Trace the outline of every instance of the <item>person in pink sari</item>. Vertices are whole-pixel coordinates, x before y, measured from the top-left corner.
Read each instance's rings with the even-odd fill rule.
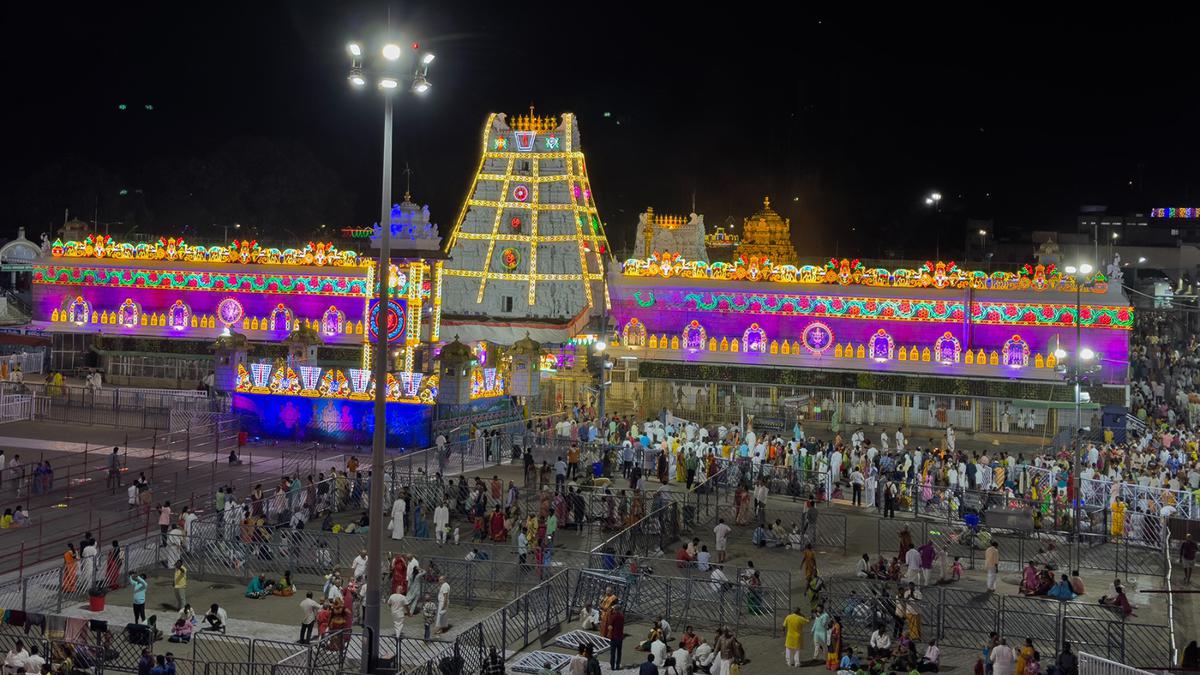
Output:
[[[933,499],[933,477],[931,472],[926,472],[921,493],[922,497],[922,500],[927,503]]]
[[[1028,595],[1033,594],[1036,590],[1038,586],[1038,573],[1033,561],[1029,561],[1023,571],[1020,593]]]

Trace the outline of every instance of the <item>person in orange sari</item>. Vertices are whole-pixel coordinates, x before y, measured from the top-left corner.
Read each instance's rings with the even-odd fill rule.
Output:
[[[63,558],[64,560],[64,565],[62,573],[62,587],[64,591],[72,593],[76,591],[78,573],[77,564],[78,559],[73,543],[67,543],[68,550],[64,552]]]
[[[832,620],[828,633],[828,644],[826,654],[826,668],[832,671],[838,671],[839,663],[841,656],[841,647],[842,627],[839,618],[835,616]]]
[[[740,484],[735,492],[735,522],[739,525],[748,525],[751,521],[753,509],[751,503],[751,494]]]
[[[602,637],[609,638],[609,623],[613,608],[616,604],[618,600],[618,596],[613,591],[612,586],[606,588],[605,594],[601,599],[598,606],[600,611],[600,633]]]
[[[489,534],[490,538],[494,541],[503,542],[507,540],[507,534],[505,524],[504,516],[498,505],[494,510],[490,517]]]

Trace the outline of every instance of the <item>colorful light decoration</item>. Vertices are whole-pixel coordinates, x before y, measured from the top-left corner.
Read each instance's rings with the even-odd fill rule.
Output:
[[[647,340],[647,331],[645,325],[638,318],[633,317],[624,326],[621,333],[621,343],[627,347],[645,347]]]
[[[520,152],[533,152],[536,134],[535,131],[514,131],[517,150]]]
[[[803,345],[808,352],[814,356],[821,356],[831,347],[834,341],[834,335],[832,330],[825,323],[817,321],[807,325],[802,332],[801,340]]]
[[[187,244],[183,238],[161,238],[155,243],[117,243],[108,235],[93,234],[80,241],[55,241],[51,246],[51,258],[89,258],[119,260],[138,260],[256,264],[358,267],[364,264],[354,251],[341,251],[331,243],[310,242],[300,249],[263,248],[254,240],[235,240],[226,246],[195,246]]]
[[[1013,335],[1003,346],[1001,356],[1002,363],[1007,366],[1014,368],[1019,368],[1028,366],[1030,358],[1030,348],[1027,342],[1022,339],[1019,335]]]
[[[757,322],[753,322],[743,333],[742,340],[743,351],[748,352],[752,352],[765,353],[767,349],[767,339],[766,332],[761,328]]]
[[[284,393],[295,394],[300,392],[300,382],[294,369],[285,364],[280,364],[275,368],[270,381],[269,387],[272,393]]]
[[[270,312],[268,325],[270,330],[275,331],[288,331],[292,330],[294,315],[291,309],[282,303],[278,303],[275,308]]]
[[[868,345],[869,356],[876,361],[882,363],[890,360],[894,357],[895,349],[895,342],[891,335],[881,328],[870,338]]]
[[[495,150],[507,150],[507,139],[504,137],[497,137],[494,141],[493,146]]]
[[[934,360],[940,363],[947,365],[959,362],[961,359],[961,354],[962,350],[960,341],[947,330],[943,335],[936,340],[934,346]]]
[[[510,220],[510,225],[511,229],[515,232],[520,232],[522,225],[522,221],[520,217],[515,216]]]
[[[314,275],[275,275],[211,272],[190,272],[50,266],[34,268],[32,282],[38,284],[48,284],[200,291],[240,291],[279,294],[324,295],[361,297],[366,294],[365,280],[360,277],[341,277]]]
[[[191,309],[181,300],[176,300],[167,312],[167,324],[174,330],[181,331],[188,327],[190,319],[192,315]]]
[[[319,384],[322,369],[318,366],[299,365],[298,368],[300,372],[301,392],[303,394],[316,395]]]
[[[77,296],[67,303],[66,309],[68,320],[78,326],[84,325],[90,321],[91,315],[91,304],[81,296]]]
[[[916,269],[865,268],[859,260],[832,260],[824,266],[776,264],[769,260],[743,256],[732,263],[719,262],[687,261],[677,254],[656,253],[646,259],[629,259],[624,264],[622,273],[626,276],[743,281],[755,281],[796,284],[829,284],[900,288],[946,288],[1017,291],[1036,290],[1074,293],[1076,284],[1072,276],[1064,275],[1053,265],[1026,266],[1014,273],[1002,271],[991,272],[961,270],[954,262],[928,262]],[[1107,278],[1097,271],[1083,291],[1102,294],[1107,292]]]
[[[417,397],[424,374],[419,372],[402,372],[399,373],[401,387],[405,396],[412,398]]]
[[[514,247],[506,247],[501,252],[500,261],[504,269],[511,271],[516,269],[520,263],[520,253]]]
[[[1151,209],[1150,217],[1155,218],[1188,219],[1195,219],[1200,218],[1200,208],[1186,207],[1156,207]]]
[[[267,363],[251,363],[250,367],[252,375],[252,393],[269,393],[268,384],[272,369],[271,365]]]
[[[388,302],[387,317],[387,340],[389,344],[394,342],[404,334],[404,328],[406,324],[406,308],[403,301],[391,297]],[[379,305],[377,301],[372,301],[369,316],[369,336],[372,343],[376,340],[377,333]]]
[[[529,187],[524,184],[519,184],[514,187],[512,194],[515,201],[523,203],[529,199],[530,191]]]
[[[663,310],[682,309],[689,311],[752,312],[770,315],[799,316],[826,316],[835,318],[931,322],[963,322],[966,305],[961,301],[919,300],[841,296],[740,293],[691,293],[683,294],[680,306],[663,303]],[[1032,326],[1074,326],[1076,308],[1073,304],[972,302],[972,323],[993,325]],[[1082,307],[1081,325],[1087,327],[1131,329],[1133,325],[1133,311],[1131,307],[1091,305]],[[643,308],[658,307],[659,303],[651,292],[638,292],[633,299]]]
[[[683,339],[683,348],[690,352],[696,352],[705,349],[707,338],[707,334],[704,328],[698,321],[693,319],[685,326],[682,337]]]
[[[321,377],[318,389],[318,391],[322,397],[342,397],[347,396],[350,392],[350,387],[346,377],[342,371],[334,369],[327,369]]]
[[[133,298],[127,298],[119,307],[117,313],[117,320],[118,324],[126,328],[133,328],[137,327],[141,312],[140,306],[131,299]]]
[[[245,314],[244,307],[238,299],[233,297],[225,297],[218,303],[216,312],[218,320],[227,328],[231,327],[237,324],[244,318]]]
[[[350,378],[350,382],[352,389],[352,398],[367,398],[372,380],[372,372],[368,369],[349,369]]]
[[[331,305],[324,313],[321,320],[321,332],[326,335],[338,335],[343,332],[345,323],[345,313]]]

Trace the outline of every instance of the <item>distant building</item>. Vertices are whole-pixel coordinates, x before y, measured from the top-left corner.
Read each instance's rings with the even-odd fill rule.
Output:
[[[649,257],[656,252],[677,253],[687,260],[708,262],[707,248],[703,216],[692,212],[688,217],[656,214],[651,206],[645,212],[640,214],[636,234],[634,257]]]

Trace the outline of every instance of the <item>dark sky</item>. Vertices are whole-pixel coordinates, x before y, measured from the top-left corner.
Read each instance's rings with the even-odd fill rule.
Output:
[[[448,231],[476,164],[481,125],[489,111],[523,112],[532,101],[542,113],[577,112],[598,205],[617,251],[643,208],[686,214],[693,196],[710,224],[751,214],[766,194],[796,225],[803,254],[875,255],[889,241],[932,250],[930,218],[921,197],[933,188],[946,195],[943,230],[961,232],[965,217],[995,218],[1000,232],[1070,227],[1080,204],[1106,204],[1118,213],[1197,201],[1198,94],[1194,49],[1181,26],[1143,24],[1127,17],[1108,23],[1017,24],[992,15],[932,22],[920,12],[869,21],[776,8],[739,14],[737,4],[713,12],[696,3],[648,14],[641,3],[474,3],[446,1],[391,3],[392,22],[403,41],[417,40],[437,52],[431,96],[399,101],[396,163],[412,165],[414,193]],[[377,37],[388,16],[386,2],[251,2],[235,3],[93,3],[70,8],[51,3],[5,11],[6,118],[3,163],[4,195],[38,165],[76,155],[122,172],[165,152],[187,157],[236,136],[263,136],[301,142],[335,173],[353,198],[357,225],[374,219],[378,208],[381,105],[378,96],[348,89],[346,40]],[[0,222],[0,235],[18,226],[11,213]]]

